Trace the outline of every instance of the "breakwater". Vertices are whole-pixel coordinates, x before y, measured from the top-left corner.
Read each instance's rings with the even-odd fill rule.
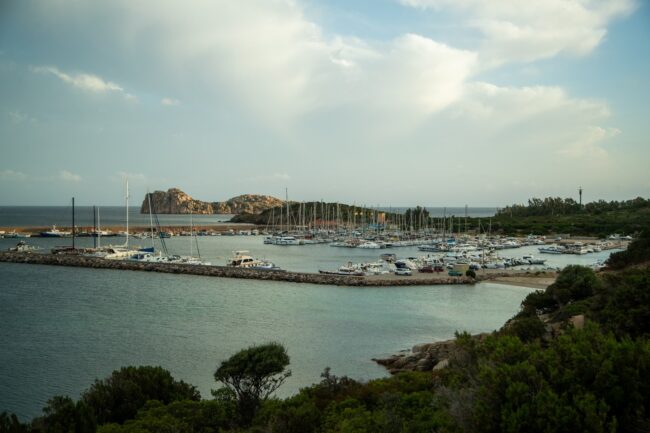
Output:
[[[215,266],[142,262],[122,260],[108,260],[100,258],[77,255],[53,254],[44,254],[25,252],[0,252],[0,262],[47,265],[136,271],[181,274],[228,278],[250,279],[344,286],[398,286],[431,285],[474,284],[475,280],[468,277],[450,277],[444,276],[408,277],[396,278],[392,275],[364,277],[360,276],[332,275],[300,272],[256,270],[219,266]]]

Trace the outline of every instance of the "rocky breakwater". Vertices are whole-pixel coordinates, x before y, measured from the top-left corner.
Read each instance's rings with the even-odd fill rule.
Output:
[[[195,199],[178,188],[171,188],[166,191],[157,191],[146,194],[142,203],[140,213],[149,213],[149,203],[151,203],[152,212],[160,214],[258,214],[267,209],[283,205],[284,201],[271,196],[250,194],[241,195],[222,202],[208,202]]]
[[[376,358],[372,360],[383,366],[392,374],[408,371],[420,371],[422,372],[440,370],[448,366],[450,362],[462,355],[462,352],[456,344],[456,340],[448,340],[444,341],[414,345],[411,350],[402,351],[387,358]],[[479,339],[485,338],[488,334],[479,334],[472,337]]]
[[[12,252],[0,252],[0,262],[65,266],[107,269],[169,273],[231,278],[249,279],[343,286],[394,286],[444,284],[462,284],[468,281],[457,279],[450,282],[438,279],[429,280],[411,279],[396,280],[392,279],[371,279],[363,277],[280,271],[257,270],[219,266],[193,265],[170,263],[157,263],[122,260],[108,260],[95,257],[72,254],[48,254]]]

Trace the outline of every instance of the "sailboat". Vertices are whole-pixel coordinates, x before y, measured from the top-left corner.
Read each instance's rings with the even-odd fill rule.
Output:
[[[128,206],[129,202],[129,195],[128,178],[125,184],[126,193],[125,198],[125,223],[126,227],[125,234],[125,244],[116,246],[110,245],[102,248],[100,244],[95,248],[87,252],[87,255],[106,259],[117,260],[123,260],[128,259],[139,253],[139,250],[129,247],[129,210]],[[101,243],[101,230],[99,227],[97,230],[99,234],[98,239]]]

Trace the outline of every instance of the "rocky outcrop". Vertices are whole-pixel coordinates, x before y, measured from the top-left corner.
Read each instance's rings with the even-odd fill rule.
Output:
[[[216,213],[223,214],[259,214],[264,211],[271,208],[283,205],[284,201],[271,196],[250,194],[245,194],[230,199],[224,202],[216,202],[212,203]]]
[[[166,191],[156,191],[145,196],[141,208],[141,213],[149,213],[149,198],[153,212],[161,214],[258,214],[270,208],[282,205],[285,202],[272,196],[248,194],[238,196],[223,202],[207,202],[194,199],[189,195],[177,188],[171,188]]]
[[[211,214],[215,213],[211,203],[196,200],[181,190],[176,188],[171,188],[166,191],[156,191],[145,196],[141,208],[141,213],[149,213],[149,201],[151,202],[152,212],[159,214]]]
[[[456,358],[459,354],[459,349],[457,348],[455,340],[449,340],[432,343],[420,344],[415,346],[410,350],[400,352],[387,358],[377,359],[372,360],[385,367],[392,375],[404,371],[433,371],[442,369],[447,367],[450,361]],[[483,339],[488,334],[479,334],[472,337],[479,339]]]

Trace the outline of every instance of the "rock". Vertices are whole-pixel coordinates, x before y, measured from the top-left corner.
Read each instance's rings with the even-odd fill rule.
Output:
[[[271,196],[250,194],[245,194],[230,199],[225,202],[216,202],[212,203],[216,213],[225,214],[259,214],[265,210],[283,205],[284,201]]]
[[[434,365],[434,361],[432,358],[427,357],[423,358],[416,362],[415,369],[417,371],[425,372],[423,371],[430,371]]]
[[[585,320],[585,316],[582,314],[578,315],[576,315],[569,318],[568,321],[571,324],[577,329],[582,329],[584,328]]]
[[[444,359],[440,361],[433,367],[433,371],[441,370],[441,369],[445,368],[449,365],[449,361],[448,359]]]
[[[270,196],[249,194],[241,195],[230,199],[224,202],[207,202],[194,199],[189,195],[177,188],[171,188],[166,191],[156,191],[145,196],[140,211],[142,213],[149,213],[149,201],[151,201],[151,206],[154,213],[161,214],[242,214],[258,214],[267,209],[283,205],[284,201]]]

